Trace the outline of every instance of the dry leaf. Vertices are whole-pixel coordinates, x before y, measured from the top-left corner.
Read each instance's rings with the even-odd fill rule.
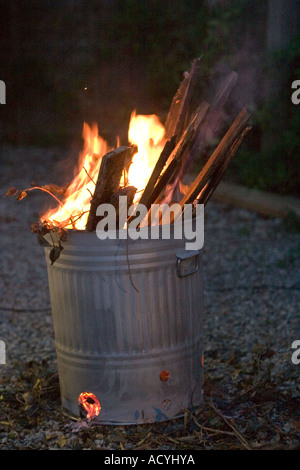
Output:
[[[51,265],[59,258],[60,254],[63,249],[63,247],[61,246],[54,246],[50,252],[49,256],[51,263]]]
[[[5,195],[8,196],[14,196],[16,195],[18,191],[15,187],[11,187],[11,189],[10,187]]]

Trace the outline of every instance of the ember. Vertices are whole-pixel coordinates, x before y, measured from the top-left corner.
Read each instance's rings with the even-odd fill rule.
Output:
[[[89,392],[84,392],[79,395],[78,402],[80,410],[80,415],[84,417],[84,418],[91,419],[99,415],[101,408],[100,402],[94,394]]]

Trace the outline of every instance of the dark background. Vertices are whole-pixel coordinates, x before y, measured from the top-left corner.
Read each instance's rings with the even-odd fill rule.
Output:
[[[1,27],[0,32],[0,79],[6,83],[6,105],[0,105],[0,120],[1,142],[15,146],[26,145],[44,147],[81,145],[82,122],[98,122],[100,134],[114,144],[117,135],[125,142],[131,112],[135,109],[141,114],[156,113],[164,121],[173,96],[193,58],[203,55],[200,78],[196,90],[197,101],[213,92],[222,77],[231,69],[239,73],[239,81],[231,99],[229,114],[235,115],[241,106],[247,106],[252,112],[253,128],[225,176],[242,184],[279,193],[299,196],[300,107],[291,103],[291,83],[300,77],[300,0],[230,0],[226,1],[132,0],[14,0],[6,1],[0,0]]]

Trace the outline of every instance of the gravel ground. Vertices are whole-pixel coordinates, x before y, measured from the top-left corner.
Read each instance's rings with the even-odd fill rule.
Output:
[[[195,449],[299,449],[300,433],[299,398],[299,376],[300,366],[292,362],[292,342],[300,339],[299,320],[300,280],[300,234],[287,228],[283,220],[263,218],[253,213],[211,201],[205,211],[204,277],[205,396],[204,406],[197,413],[168,423],[138,426],[101,426],[85,421],[74,422],[61,413],[54,341],[46,268],[43,251],[30,231],[30,224],[38,219],[38,214],[50,198],[34,191],[24,200],[18,202],[13,198],[2,197],[11,185],[24,190],[33,180],[41,184],[55,182],[55,164],[61,160],[59,150],[45,150],[29,148],[11,148],[1,147],[0,204],[0,238],[1,242],[0,275],[1,296],[0,305],[0,339],[6,342],[6,365],[0,365],[0,449]]]

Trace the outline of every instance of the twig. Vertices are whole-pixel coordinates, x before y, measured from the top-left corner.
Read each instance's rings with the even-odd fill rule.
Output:
[[[149,431],[146,436],[139,441],[136,445],[136,447],[137,447],[143,444],[151,435],[151,431]]]
[[[95,185],[97,184],[95,182],[89,174],[85,167],[83,165],[83,168],[87,175],[94,184]]]
[[[54,198],[59,204],[62,208],[69,216],[70,223],[73,224],[72,219],[72,214],[70,214],[69,210],[68,212],[64,205],[52,192],[47,189],[43,187],[37,186],[33,186],[33,187],[23,190],[22,193],[27,193],[27,191],[31,191],[36,189],[44,192],[48,194]],[[69,225],[69,223],[65,225]],[[81,213],[80,218],[82,215]]]
[[[69,225],[71,224],[74,228],[74,225],[77,221],[78,220],[85,214],[89,212],[88,209],[87,211],[83,211],[82,213],[78,215],[74,218],[72,219],[70,215],[70,222],[66,223],[65,225],[61,226],[61,228],[65,228]]]
[[[15,424],[11,421],[0,421],[0,425],[14,426],[13,425]]]
[[[37,189],[47,193],[53,197],[64,209],[65,211],[64,205],[55,195],[48,190],[42,187],[37,186],[33,186],[35,187],[28,188],[24,190],[25,192],[35,190],[33,189]]]
[[[129,275],[130,281],[134,289],[138,292],[139,292],[138,288],[135,286],[132,278],[131,271],[130,263],[129,259],[128,242],[128,226],[127,224],[126,231],[127,229],[126,244],[126,257],[128,269],[128,273]]]
[[[233,431],[244,447],[248,450],[252,450],[252,449],[244,438],[236,428],[230,422],[222,413],[221,411],[216,408],[213,404],[212,400],[211,398],[211,402],[209,404],[212,409],[216,412]]]
[[[221,429],[216,429],[204,426],[202,426],[198,421],[197,419],[193,414],[192,418],[196,425],[200,428],[200,429],[202,433],[202,430],[215,433],[216,434],[222,434],[226,435],[235,436],[235,434],[234,432],[219,430]]]

